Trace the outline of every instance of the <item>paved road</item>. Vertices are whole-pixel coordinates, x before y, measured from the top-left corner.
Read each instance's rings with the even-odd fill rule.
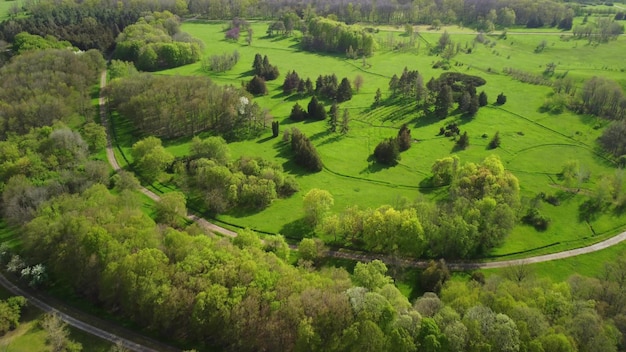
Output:
[[[622,232],[616,236],[595,244],[586,247],[550,254],[520,259],[489,262],[478,262],[470,261],[448,262],[448,266],[453,270],[467,270],[500,268],[519,265],[537,263],[567,258],[598,251],[612,246],[626,240],[626,232]],[[326,252],[326,256],[330,257],[347,259],[368,262],[375,259],[379,259],[388,264],[422,268],[428,266],[429,260],[419,260],[398,258],[393,256],[340,250],[336,251],[330,251]],[[237,237],[236,233],[232,231],[211,223],[204,219],[190,213],[188,213],[188,219],[195,221],[208,230],[232,237]],[[108,133],[107,155],[109,162],[115,170],[119,170],[120,168],[114,155],[110,137],[110,133]],[[101,94],[100,101],[100,110],[102,122],[108,130],[108,124],[106,106],[104,97]],[[160,200],[160,197],[142,186],[141,191],[148,196],[156,201]],[[104,88],[106,84],[106,71],[101,76],[101,88]]]
[[[16,286],[4,276],[0,274],[0,285],[13,294],[17,296],[21,296],[25,297],[30,305],[34,306],[47,313],[52,313],[57,315],[61,320],[74,327],[88,333],[99,337],[112,343],[120,345],[129,350],[140,352],[153,352],[162,351],[167,352],[172,351],[181,351],[172,347],[125,330],[125,335],[136,335],[136,340],[149,341],[150,347],[130,340],[108,331],[100,327],[96,327],[94,321],[100,326],[111,326],[111,324],[91,316],[84,320],[80,320],[75,317],[78,315],[85,317],[86,313],[70,313],[73,309],[65,306],[59,306],[58,302],[52,306],[41,299],[49,300],[46,297],[36,296]],[[121,330],[118,326],[114,330]],[[89,351],[88,346],[83,346]]]

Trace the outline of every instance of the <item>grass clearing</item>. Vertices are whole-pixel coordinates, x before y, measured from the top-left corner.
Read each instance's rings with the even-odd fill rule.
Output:
[[[281,131],[293,127],[299,128],[313,141],[326,167],[319,174],[305,174],[289,160],[289,152],[281,138],[271,139],[269,131],[255,140],[230,143],[232,156],[253,155],[275,160],[297,178],[302,190],[290,198],[274,201],[270,207],[260,212],[235,211],[218,216],[218,220],[266,232],[289,234],[298,231],[302,212],[301,198],[312,188],[327,189],[335,197],[335,213],[355,204],[362,208],[398,203],[400,199],[435,199],[444,193],[445,189],[435,191],[422,187],[430,176],[432,162],[453,153],[454,142],[449,138],[437,136],[440,126],[455,121],[470,137],[470,148],[456,152],[463,162],[478,162],[491,154],[498,154],[507,169],[518,177],[525,203],[541,192],[562,198],[561,205],[541,204],[541,212],[553,219],[548,231],[539,232],[526,225],[518,225],[502,246],[493,250],[492,257],[515,257],[546,253],[581,246],[610,236],[626,222],[625,216],[603,215],[588,224],[578,218],[578,207],[592,191],[600,176],[614,173],[615,167],[595,146],[606,122],[596,118],[565,112],[557,115],[540,112],[540,108],[551,91],[550,87],[531,85],[517,81],[501,73],[506,66],[537,74],[543,73],[545,63],[556,62],[556,74],[568,73],[579,82],[596,74],[626,82],[619,53],[626,49],[626,40],[622,37],[608,44],[587,45],[586,41],[570,39],[559,33],[547,35],[541,31],[510,30],[506,39],[490,36],[493,47],[477,43],[471,54],[459,53],[452,60],[451,70],[485,77],[487,84],[479,89],[487,93],[490,103],[471,119],[454,114],[441,121],[423,115],[410,104],[384,104],[376,109],[371,108],[375,91],[380,88],[385,99],[390,76],[401,73],[403,68],[418,69],[427,80],[444,72],[431,66],[441,58],[428,55],[427,43],[436,43],[441,33],[418,28],[422,41],[420,48],[401,52],[380,49],[362,65],[362,60],[349,60],[339,56],[305,52],[298,49],[297,38],[264,38],[267,23],[253,22],[254,39],[251,46],[224,40],[224,23],[188,21],[181,28],[206,43],[205,56],[239,51],[240,61],[231,71],[217,74],[203,72],[199,63],[165,71],[159,74],[210,76],[216,83],[238,85],[251,79],[252,60],[256,53],[267,55],[271,63],[278,66],[282,76],[267,83],[269,94],[255,99],[261,106],[268,109],[280,124]],[[337,78],[363,76],[364,85],[351,101],[341,104],[340,109],[348,109],[351,117],[350,132],[346,135],[328,133],[326,122],[293,123],[287,117],[294,102],[306,107],[309,98],[285,97],[280,88],[286,71],[296,70],[300,76],[315,81],[317,76],[335,73]],[[377,143],[396,134],[402,123],[407,123],[416,142],[396,167],[386,168],[367,161]],[[579,185],[582,191],[577,194],[565,192],[558,177],[564,163],[575,159],[590,175],[589,181]],[[120,147],[128,159],[133,141],[132,127],[118,116],[113,116]],[[465,28],[447,28],[454,43],[471,46],[477,34]],[[403,40],[403,31],[392,27],[382,27],[377,35],[382,40]],[[173,155],[182,155],[188,152],[188,140],[164,142]],[[500,133],[502,144],[497,150],[487,150],[487,144],[496,131]],[[502,106],[492,105],[500,91],[508,95],[507,103]],[[543,39],[547,41],[546,49],[539,53],[534,50]]]

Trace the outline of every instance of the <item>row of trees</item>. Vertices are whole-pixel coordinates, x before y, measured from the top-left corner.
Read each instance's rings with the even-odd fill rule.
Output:
[[[303,49],[313,51],[334,52],[344,54],[350,48],[358,53],[359,56],[371,56],[375,49],[375,43],[373,35],[368,33],[362,28],[354,25],[350,26],[340,22],[321,17],[316,17],[308,20],[307,30],[302,37],[301,42]]]
[[[152,135],[163,138],[173,138],[183,136],[193,136],[199,132],[208,130],[229,140],[238,140],[255,136],[268,127],[272,117],[251,100],[248,93],[241,89],[229,86],[218,86],[206,77],[158,76],[143,74],[129,79],[116,80],[109,85],[107,93],[110,105],[131,121],[142,135]]]
[[[138,69],[146,71],[153,71],[180,66],[198,61],[202,50],[203,44],[200,40],[193,38],[187,33],[180,31],[178,19],[170,12],[155,12],[139,19],[137,23],[127,26],[117,38],[114,57],[121,60],[134,62]]]
[[[336,74],[326,75],[319,75],[316,80],[315,89],[313,89],[313,84],[310,78],[304,79],[299,77],[295,70],[287,73],[282,86],[284,94],[291,94],[297,91],[300,94],[314,94],[318,97],[332,101],[343,102],[350,100],[353,94],[352,85],[349,79],[345,77],[339,82]],[[355,86],[358,86],[357,91],[362,86],[362,76],[357,76],[361,78],[355,80]]]
[[[231,54],[225,53],[220,55],[218,54],[212,55],[208,57],[202,61],[202,69],[206,71],[220,72],[224,72],[230,70],[236,65],[239,60],[239,54],[236,50]]]
[[[503,241],[516,223],[516,213],[520,204],[518,180],[513,175],[505,171],[501,161],[495,156],[488,157],[480,164],[468,163],[462,166],[457,156],[437,160],[432,168],[432,186],[450,185],[447,201],[438,204],[419,202],[400,209],[394,209],[388,206],[372,209],[361,210],[356,207],[352,207],[337,215],[331,215],[323,220],[319,230],[335,239],[337,243],[360,246],[368,250],[418,257],[424,255],[435,257],[458,258],[465,258],[483,255]]]

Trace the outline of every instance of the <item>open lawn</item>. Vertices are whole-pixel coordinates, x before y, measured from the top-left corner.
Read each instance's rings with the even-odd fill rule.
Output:
[[[518,225],[503,245],[490,254],[496,257],[524,256],[576,247],[611,236],[626,223],[626,217],[616,214],[601,215],[589,223],[579,220],[579,205],[592,195],[599,177],[615,173],[615,165],[597,148],[596,141],[607,122],[594,117],[577,115],[567,111],[560,114],[541,113],[540,108],[552,88],[519,82],[501,72],[505,66],[541,75],[547,63],[555,62],[557,75],[567,73],[579,83],[593,75],[602,75],[626,83],[626,67],[620,54],[626,50],[625,37],[606,44],[590,45],[584,40],[574,40],[565,33],[549,34],[512,29],[504,40],[495,35],[486,37],[494,44],[473,44],[476,34],[467,29],[448,28],[452,41],[474,49],[471,54],[460,52],[451,61],[451,70],[482,76],[488,83],[479,89],[487,93],[490,104],[480,110],[473,119],[454,114],[441,121],[420,113],[411,102],[394,103],[388,100],[388,81],[393,74],[400,74],[405,66],[420,71],[426,81],[445,72],[431,67],[440,57],[429,55],[428,43],[436,43],[441,33],[420,28],[420,47],[399,52],[383,49],[384,42],[408,40],[403,32],[395,28],[382,28],[376,35],[382,47],[363,64],[362,60],[349,60],[341,56],[299,51],[297,38],[265,37],[267,23],[253,23],[254,38],[251,46],[224,40],[224,23],[184,22],[182,29],[203,40],[206,46],[204,56],[239,51],[240,62],[229,72],[215,74],[202,71],[200,63],[161,72],[172,75],[207,75],[218,83],[237,85],[250,80],[252,61],[256,53],[267,55],[271,63],[279,67],[281,77],[268,83],[269,94],[255,100],[279,121],[281,131],[295,126],[310,137],[320,154],[326,168],[318,174],[306,174],[289,160],[289,152],[280,137],[272,139],[269,131],[257,139],[229,144],[233,156],[252,155],[275,160],[296,177],[302,190],[290,198],[278,200],[261,212],[234,212],[219,216],[220,220],[262,231],[287,234],[297,231],[302,214],[302,197],[310,188],[322,188],[331,192],[335,198],[334,212],[355,204],[362,208],[398,203],[402,199],[435,199],[445,194],[446,190],[428,188],[431,166],[436,159],[455,153],[465,162],[478,162],[491,154],[498,154],[507,169],[519,178],[524,205],[541,192],[558,197],[561,203],[558,207],[543,202],[540,211],[552,219],[549,229],[540,233],[530,226]],[[295,69],[300,76],[314,81],[318,75],[336,74],[338,78],[362,76],[365,84],[352,100],[341,104],[340,109],[349,109],[351,120],[349,134],[329,133],[326,122],[291,122],[287,117],[295,101],[306,107],[309,98],[300,99],[296,96],[284,96],[281,87],[285,74]],[[394,167],[383,167],[368,160],[378,142],[387,137],[395,136],[402,123],[408,123],[415,141],[411,149],[403,153],[401,163]],[[578,193],[567,192],[558,176],[563,164],[575,159],[590,176],[589,180],[577,185]],[[455,152],[453,139],[437,135],[440,127],[455,121],[470,137],[470,148]],[[136,141],[131,128],[120,117],[114,117],[121,150],[128,158],[131,143]],[[168,149],[177,156],[189,152],[186,141],[165,142]],[[496,131],[500,133],[502,143],[500,148],[488,151],[487,144]],[[383,104],[375,109],[371,107],[377,88],[383,91]],[[502,92],[507,96],[507,104],[500,106],[494,104],[495,97]],[[542,40],[548,41],[541,54],[534,51]]]

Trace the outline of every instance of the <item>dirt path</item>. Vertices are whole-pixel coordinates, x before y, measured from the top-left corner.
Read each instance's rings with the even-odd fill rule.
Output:
[[[589,246],[561,252],[520,259],[489,262],[461,261],[457,262],[448,262],[448,266],[453,270],[457,270],[462,271],[467,270],[500,268],[519,265],[537,263],[567,258],[598,251],[612,246],[626,240],[626,232],[622,232],[616,236]],[[420,260],[400,258],[388,255],[380,255],[362,252],[357,252],[344,250],[332,251],[326,251],[326,256],[330,257],[354,260],[368,262],[375,259],[379,259],[388,264],[422,268],[428,266],[429,260]],[[236,233],[232,231],[211,223],[205,219],[199,217],[189,212],[187,218],[200,224],[204,228],[231,237],[237,237]],[[111,165],[116,171],[120,169],[114,154],[110,136],[111,134],[107,133],[107,157]],[[100,99],[100,111],[102,123],[106,127],[108,132],[108,124],[105,100],[101,93]],[[158,201],[160,197],[148,189],[141,187],[141,191],[152,199]],[[101,79],[101,91],[106,85],[106,72],[103,72]]]

